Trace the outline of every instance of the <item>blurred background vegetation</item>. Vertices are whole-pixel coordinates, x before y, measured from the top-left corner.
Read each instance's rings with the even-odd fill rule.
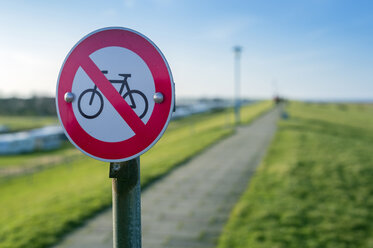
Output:
[[[29,98],[18,98],[14,97],[10,98],[0,98],[0,116],[56,116],[56,112],[55,103],[54,97],[44,97],[36,96]],[[3,123],[4,118],[0,123]]]

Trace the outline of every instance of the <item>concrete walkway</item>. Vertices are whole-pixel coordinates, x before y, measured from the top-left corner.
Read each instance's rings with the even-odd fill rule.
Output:
[[[273,110],[258,119],[249,126],[238,127],[236,134],[216,144],[191,160],[148,188],[142,195],[142,214],[143,248],[188,248],[201,248],[214,247],[223,227],[226,222],[233,207],[247,186],[249,180],[266,151],[275,132],[277,119],[279,115],[278,110]],[[65,238],[56,248],[112,248],[112,212],[108,210],[91,220],[84,226]]]

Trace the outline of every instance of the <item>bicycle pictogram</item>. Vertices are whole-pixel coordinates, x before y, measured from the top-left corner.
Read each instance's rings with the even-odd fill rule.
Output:
[[[131,77],[131,74],[117,74],[124,79],[118,80],[107,80],[112,84],[120,84],[119,94],[126,100],[129,105],[138,115],[141,120],[146,114],[148,110],[148,101],[144,93],[138,90],[130,89],[127,79]],[[96,85],[92,88],[86,89],[79,95],[78,102],[78,110],[82,116],[88,119],[93,119],[99,116],[103,110],[104,106],[104,100],[102,95]],[[101,73],[106,74],[109,72],[105,70]],[[126,92],[122,95],[125,88]],[[138,107],[141,106],[141,109]],[[142,105],[139,101],[141,101]]]

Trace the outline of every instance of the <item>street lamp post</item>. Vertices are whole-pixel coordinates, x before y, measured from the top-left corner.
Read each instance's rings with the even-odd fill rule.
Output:
[[[235,60],[234,71],[235,91],[234,102],[235,122],[237,124],[241,123],[240,122],[240,104],[241,106],[240,97],[240,60],[242,49],[242,47],[240,46],[236,46],[233,48],[235,57],[234,60]]]

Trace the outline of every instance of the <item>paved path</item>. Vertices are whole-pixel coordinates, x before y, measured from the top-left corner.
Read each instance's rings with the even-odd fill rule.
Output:
[[[246,188],[250,177],[263,156],[275,132],[278,115],[278,110],[272,110],[248,126],[239,128],[235,134],[211,147],[148,188],[142,195],[142,214],[143,248],[188,248],[202,248],[215,247],[216,242],[232,208]],[[108,210],[90,221],[84,226],[72,234],[67,236],[56,248],[112,248],[112,221],[111,210]]]

